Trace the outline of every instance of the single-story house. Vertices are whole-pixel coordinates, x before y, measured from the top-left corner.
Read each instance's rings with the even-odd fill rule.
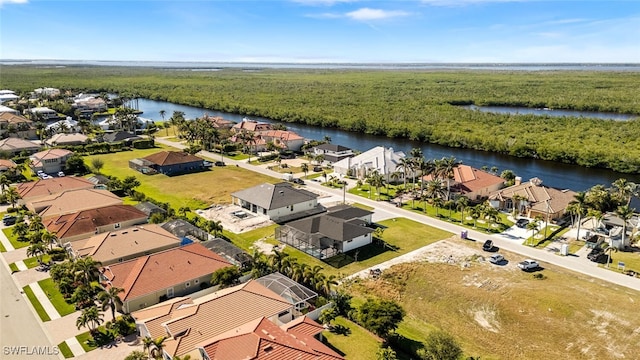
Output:
[[[0,136],[4,137],[4,136],[21,138],[26,139],[37,139],[37,134],[34,122],[20,115],[10,112],[2,112],[0,115]]]
[[[44,220],[64,214],[74,213],[79,211],[109,206],[122,204],[123,200],[116,195],[106,190],[92,189],[75,189],[71,190],[67,190],[63,192],[34,200],[26,201],[25,206],[31,211],[41,216]]]
[[[197,345],[201,358],[206,359],[242,360],[249,359],[257,360],[286,359],[331,360],[345,359],[334,350],[330,348],[315,337],[324,330],[323,326],[304,316],[298,325],[290,327],[286,324],[279,327],[272,321],[264,317],[259,318],[212,338]]]
[[[107,110],[107,104],[105,100],[101,98],[88,95],[84,95],[75,98],[74,101],[73,107],[81,111],[99,112],[103,112]]]
[[[400,160],[406,156],[402,151],[395,151],[391,148],[387,148],[378,146],[356,156],[343,159],[333,164],[334,172],[342,175],[353,176],[361,179],[365,178],[372,172],[377,170],[379,174],[386,177],[399,170]]]
[[[500,210],[513,211],[515,207],[518,213],[523,214],[530,218],[534,218],[539,215],[544,219],[556,220],[562,217],[566,212],[567,206],[574,200],[575,192],[567,189],[558,189],[542,185],[542,181],[538,178],[533,178],[526,182],[521,183],[521,178],[517,177],[515,185],[498,190],[490,194],[488,198],[492,207]]]
[[[482,170],[474,168],[468,165],[460,164],[453,168],[453,179],[450,180],[450,189],[452,193],[464,196],[472,200],[479,200],[487,197],[492,193],[504,187],[505,181],[503,178]],[[422,181],[429,181],[433,179],[434,175],[426,175],[422,177]],[[443,183],[446,184],[446,179],[443,179]]]
[[[16,95],[14,91],[8,90],[0,90],[0,104],[7,102],[15,101],[19,99],[20,97]]]
[[[73,155],[72,151],[64,149],[50,149],[35,153],[30,156],[31,162],[30,167],[34,172],[41,171],[48,174],[56,173],[65,170],[66,160]]]
[[[165,230],[159,225],[155,224],[145,224],[98,234],[86,239],[65,243],[65,246],[73,258],[90,257],[94,260],[98,261],[103,265],[108,265],[133,259],[139,257],[166,250],[179,247],[182,240],[176,237]]]
[[[200,284],[210,282],[212,274],[216,271],[232,265],[219,255],[207,249],[199,243],[194,243],[184,246],[159,252],[101,268],[101,281],[108,288],[117,287],[125,290],[119,294],[123,304],[118,310],[127,313],[147,307],[177,296],[185,296],[201,289]]]
[[[151,307],[131,313],[141,336],[154,338],[167,337],[162,350],[168,358],[189,354],[193,358],[201,358],[196,346],[204,341],[209,340],[261,317],[267,318],[278,325],[290,322],[297,313],[292,307],[290,303],[275,293],[254,280],[250,280],[243,284],[217,291],[194,299],[188,298],[176,298]]]
[[[121,142],[128,146],[132,144],[133,142],[139,140],[143,138],[137,135],[132,132],[124,131],[115,131],[113,132],[109,132],[102,135],[102,139],[106,142],[110,143],[114,143]]]
[[[331,163],[335,163],[346,158],[355,156],[351,148],[340,145],[326,143],[317,146],[313,148],[313,155],[316,156],[322,155],[325,161]]]
[[[79,133],[57,133],[49,139],[45,141],[47,145],[52,146],[63,146],[82,145],[88,143],[89,139],[86,135]]]
[[[94,235],[125,228],[146,223],[148,218],[145,213],[130,205],[112,205],[93,209],[84,210],[73,213],[61,215],[51,218],[43,222],[48,231],[56,233],[60,243],[67,243],[88,238]]]
[[[8,153],[12,155],[16,155],[20,154],[24,152],[31,154],[36,152],[40,150],[42,146],[31,141],[20,138],[9,137],[4,139],[0,140],[0,151]]]
[[[129,167],[145,174],[156,172],[166,175],[175,175],[185,173],[200,171],[206,169],[204,159],[184,152],[170,151],[162,151],[140,159],[136,159],[129,161]],[[137,162],[133,160],[143,160],[141,162]],[[144,171],[144,169],[151,169],[151,171]]]
[[[318,195],[303,189],[292,186],[290,183],[282,182],[283,183],[272,184],[266,183],[236,192],[232,193],[232,203],[240,206],[250,212],[268,217],[271,221],[281,222],[288,221],[320,213],[325,211],[324,207],[317,203]]]
[[[17,184],[17,191],[20,196],[19,204],[24,204],[25,202],[32,201],[42,198],[61,193],[65,191],[77,189],[93,189],[94,185],[86,179],[81,177],[69,176],[64,177],[54,177],[47,179],[41,179],[29,182],[21,183]]]
[[[327,208],[327,213],[297,220],[276,228],[275,233],[276,240],[294,247],[308,254],[321,259],[332,257],[338,254],[353,250],[371,243],[374,229],[370,227],[372,212],[359,208],[342,205],[335,208]]]

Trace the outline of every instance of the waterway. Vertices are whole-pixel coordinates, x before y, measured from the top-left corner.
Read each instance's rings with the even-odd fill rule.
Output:
[[[350,132],[336,129],[318,127],[301,124],[284,123],[287,128],[308,139],[322,139],[326,136],[330,137],[332,143],[342,145],[358,151],[365,151],[376,146],[383,146],[403,151],[407,154],[414,148],[420,148],[427,159],[439,158],[452,156],[463,163],[478,168],[485,166],[498,168],[498,173],[507,169],[511,170],[526,181],[534,176],[542,179],[543,184],[553,187],[578,191],[586,190],[594,185],[601,184],[608,186],[614,181],[621,177],[640,184],[640,175],[623,174],[603,169],[594,169],[548,161],[520,158],[488,152],[466,149],[453,148],[421,143],[403,139],[396,139]],[[160,110],[166,111],[165,120],[172,116],[174,111],[183,111],[186,119],[193,119],[207,114],[211,116],[221,116],[226,119],[237,122],[242,121],[243,115],[228,113],[181,105],[168,102],[145,99],[138,99],[131,103],[143,112],[141,118],[162,121]],[[270,119],[255,117],[251,118],[255,120],[273,123],[279,123]]]

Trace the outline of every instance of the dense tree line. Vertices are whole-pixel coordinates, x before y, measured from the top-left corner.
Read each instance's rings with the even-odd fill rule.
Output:
[[[0,87],[24,92],[43,86],[95,92],[116,92],[128,98],[137,96],[252,116],[261,116],[288,122],[296,122],[450,146],[496,152],[519,157],[536,158],[632,173],[640,172],[640,121],[613,121],[572,117],[496,114],[468,110],[455,105],[465,104],[517,106],[640,114],[640,73],[541,71],[537,72],[489,71],[393,71],[265,70],[250,73],[235,69],[212,72],[190,72],[145,68],[70,67],[61,69],[3,66]]]

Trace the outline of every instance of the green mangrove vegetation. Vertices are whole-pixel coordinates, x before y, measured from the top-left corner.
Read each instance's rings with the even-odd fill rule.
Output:
[[[25,92],[44,86],[75,90],[116,92],[126,97],[142,97],[252,116],[260,116],[288,122],[294,122],[437,144],[568,163],[589,167],[607,168],[626,173],[640,173],[640,120],[616,121],[572,117],[496,114],[464,109],[457,105],[517,106],[640,114],[640,72],[539,71],[535,72],[442,70],[438,71],[329,70],[223,69],[219,71],[183,71],[171,69],[111,67],[85,67],[41,68],[22,66],[1,66],[0,87]]]

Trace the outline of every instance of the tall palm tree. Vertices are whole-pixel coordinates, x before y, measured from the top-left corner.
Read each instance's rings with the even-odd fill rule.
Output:
[[[626,239],[627,221],[631,219],[632,218],[635,211],[635,209],[634,208],[630,208],[629,205],[622,205],[624,206],[619,206],[616,210],[616,215],[623,221],[622,240],[622,246],[624,247],[628,246]]]
[[[98,295],[98,300],[100,301],[103,311],[109,308],[112,313],[112,318],[115,322],[115,312],[116,308],[123,305],[121,298],[119,297],[119,293],[124,292],[124,288],[113,287],[108,288],[110,289],[103,289]]]
[[[575,193],[574,198],[575,199],[570,202],[571,208],[576,216],[578,225],[576,237],[579,241],[580,237],[580,230],[582,219],[582,217],[586,214],[587,210],[586,198],[586,194],[583,190],[582,192]]]
[[[90,285],[92,281],[97,281],[99,278],[99,268],[101,265],[101,263],[92,259],[91,257],[85,257],[74,260],[73,267],[77,279],[81,280],[84,285]]]
[[[607,263],[606,267],[608,268],[610,266],[611,260],[611,253],[613,252],[617,252],[618,250],[618,249],[612,246],[608,246],[608,247],[604,249],[604,253],[607,253]]]
[[[453,171],[457,166],[461,164],[461,162],[456,161],[455,157],[451,157],[445,158],[444,157],[441,159],[436,161],[435,165],[437,170],[436,171],[441,178],[446,179],[447,185],[447,195],[446,200],[450,199],[450,180],[453,179]]]
[[[456,201],[456,206],[461,212],[461,224],[464,224],[464,219],[465,221],[464,214],[464,210],[468,207],[469,203],[469,199],[465,196],[460,196]]]
[[[165,346],[164,342],[168,337],[159,337],[155,339],[149,338],[151,337],[147,337],[143,339],[143,349],[148,351],[150,358],[158,359],[162,358],[162,348]]]
[[[403,174],[403,186],[406,191],[406,185],[408,174],[411,171],[412,167],[411,159],[406,157],[400,159],[400,163],[396,166]]]
[[[12,182],[11,181],[5,174],[1,174],[3,175],[0,175],[0,185],[3,195],[5,192],[5,190],[9,188]]]
[[[526,227],[527,229],[532,231],[531,240],[532,244],[534,242],[534,238],[536,230],[538,230],[539,222],[539,220],[535,219],[528,223]]]
[[[46,230],[42,230],[41,235],[41,239],[44,244],[49,244],[51,250],[52,248],[53,250],[53,243],[57,244],[58,238],[57,239],[57,234],[55,232],[51,232],[45,229]]]
[[[381,199],[380,198],[380,193],[379,191],[380,187],[384,186],[384,177],[379,173],[377,169],[372,172],[369,175],[366,180],[368,184],[376,189],[377,196],[377,200]]]
[[[38,243],[34,243],[29,246],[26,253],[29,257],[35,256],[37,258],[38,262],[38,263],[42,263],[42,257],[46,252],[46,247],[43,243],[39,242]]]
[[[613,182],[612,185],[616,192],[617,197],[620,199],[621,203],[625,203],[629,205],[632,197],[637,188],[637,184],[630,182],[623,178],[620,178]]]
[[[289,256],[288,254],[277,250],[274,250],[268,257],[268,263],[270,267],[273,271],[280,271],[282,264],[283,259]]]
[[[91,334],[95,333],[97,329],[104,321],[101,316],[103,316],[95,305],[84,309],[79,317],[77,318],[76,325],[79,330],[82,327],[88,327]]]
[[[162,109],[162,110],[159,111],[159,113],[162,118],[163,122],[165,122],[165,117],[166,111]]]
[[[29,232],[28,224],[22,220],[23,221],[16,221],[16,223],[13,227],[12,230],[12,234],[16,236],[19,241],[26,241],[28,236]]]
[[[15,187],[9,187],[4,194],[9,202],[11,203],[12,207],[14,209],[18,199],[20,199],[20,195]]]
[[[306,179],[309,171],[309,165],[306,163],[302,163],[301,165],[301,169],[304,174]]]

